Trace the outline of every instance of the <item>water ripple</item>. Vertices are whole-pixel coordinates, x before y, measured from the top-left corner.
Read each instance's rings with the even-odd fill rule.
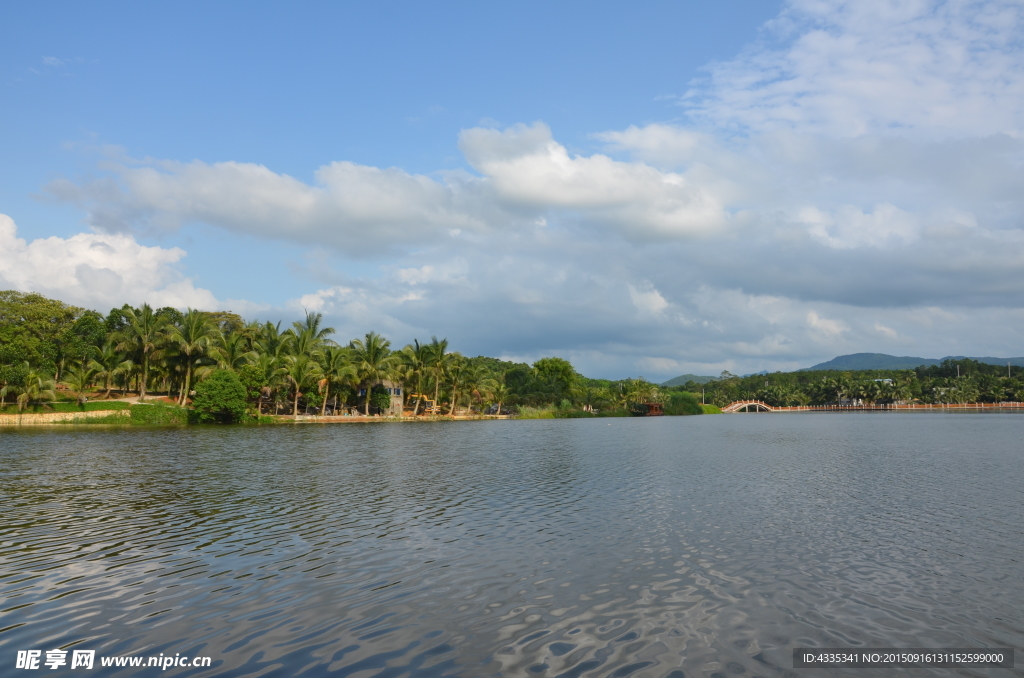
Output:
[[[17,649],[95,649],[100,656],[170,654],[213,657],[212,669],[177,669],[178,675],[541,676],[669,677],[790,675],[793,646],[1023,646],[1024,496],[1017,417],[917,413],[900,416],[840,414],[422,424],[159,430],[0,431],[0,675],[11,671]]]

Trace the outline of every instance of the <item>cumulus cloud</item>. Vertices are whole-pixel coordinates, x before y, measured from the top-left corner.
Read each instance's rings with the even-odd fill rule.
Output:
[[[713,186],[694,181],[682,174],[660,171],[642,162],[619,162],[605,155],[572,156],[565,147],[554,140],[548,127],[540,122],[531,126],[517,125],[504,131],[478,128],[464,131],[460,137],[460,147],[469,163],[487,178],[487,186],[499,200],[517,206],[524,206],[543,211],[562,208],[581,211],[590,221],[611,224],[640,239],[686,236],[715,229],[725,222],[724,207]]]
[[[103,310],[126,303],[149,302],[153,306],[193,307],[213,310],[222,306],[210,291],[196,287],[175,266],[186,254],[179,248],[148,247],[139,244],[131,236],[116,234],[78,234],[66,239],[55,237],[36,239],[31,242],[18,238],[16,224],[9,216],[0,213],[0,288],[36,292],[82,306]]]
[[[518,125],[503,131],[479,128],[463,131],[459,145],[480,177],[457,172],[439,180],[394,168],[382,169],[341,161],[318,168],[313,186],[255,163],[162,162],[145,164],[108,164],[109,175],[81,184],[60,178],[47,186],[47,192],[58,200],[77,203],[88,209],[91,226],[109,232],[176,229],[186,223],[208,223],[240,233],[326,246],[352,256],[380,254],[447,240],[453,236],[491,233],[562,216],[585,227],[603,226],[629,239],[642,241],[691,236],[721,227],[727,218],[717,186],[676,173],[662,172],[644,163],[616,161],[604,155],[573,156],[552,138],[549,127],[541,123],[530,126]]]
[[[80,185],[61,179],[50,184],[47,190],[58,199],[77,202],[88,207],[92,226],[112,233],[141,228],[174,229],[185,223],[208,223],[240,233],[326,245],[351,253],[378,252],[399,245],[418,244],[442,236],[454,229],[481,229],[485,225],[459,206],[459,187],[443,184],[423,175],[412,175],[395,168],[383,169],[336,161],[317,170],[315,186],[252,163],[194,161],[190,163],[165,162],[150,166],[111,165],[114,175]]]

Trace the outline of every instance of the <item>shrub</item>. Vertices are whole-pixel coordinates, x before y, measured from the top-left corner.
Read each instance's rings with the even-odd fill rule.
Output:
[[[378,385],[373,388],[370,406],[382,413],[386,412],[390,408],[391,402],[391,396],[383,385]]]
[[[235,373],[225,370],[215,370],[207,379],[197,384],[195,397],[192,403],[196,419],[201,422],[236,423],[246,416],[247,405],[245,388]]]
[[[137,404],[131,406],[131,423],[135,425],[183,425],[189,423],[189,412],[185,409],[169,405]]]
[[[519,419],[551,419],[555,418],[555,412],[553,408],[522,406],[518,407],[518,414],[515,416]]]
[[[704,411],[697,396],[689,392],[684,391],[680,392],[671,392],[667,401],[664,406],[664,411],[666,415],[686,415],[703,414]]]

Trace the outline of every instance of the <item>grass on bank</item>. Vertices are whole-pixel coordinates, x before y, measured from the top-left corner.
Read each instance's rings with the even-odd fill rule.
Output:
[[[630,410],[623,408],[601,409],[597,412],[588,412],[573,408],[566,401],[559,405],[552,405],[539,407],[519,406],[516,419],[545,419],[622,417],[630,416]],[[664,414],[670,416],[680,416],[721,413],[720,409],[712,405],[702,405],[697,395],[687,392],[674,392],[669,394],[667,400],[664,404]]]
[[[103,417],[94,417],[54,423],[81,425],[105,424],[153,426],[169,426],[186,425],[190,423],[190,411],[173,405],[151,404],[136,404],[120,403],[126,407],[108,409],[121,410],[130,409],[130,416],[126,417],[122,414],[113,414]]]

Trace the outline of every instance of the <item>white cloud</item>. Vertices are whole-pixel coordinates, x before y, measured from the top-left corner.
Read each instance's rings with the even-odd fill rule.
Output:
[[[503,131],[479,128],[463,131],[460,137],[460,147],[471,165],[487,178],[487,185],[502,202],[542,210],[564,209],[579,210],[590,220],[610,224],[634,237],[643,239],[686,236],[713,230],[723,225],[726,217],[721,200],[711,186],[695,182],[683,174],[662,172],[641,162],[620,162],[603,155],[571,156],[566,148],[553,139],[549,128],[541,122],[531,126],[517,125]]]
[[[90,222],[99,229],[115,232],[141,227],[173,229],[184,223],[199,222],[220,226],[235,232],[309,243],[322,243],[343,251],[357,253],[376,252],[431,240],[454,229],[480,230],[485,225],[458,206],[458,189],[421,175],[412,175],[395,168],[383,169],[336,161],[317,170],[317,184],[312,186],[286,175],[276,173],[258,164],[233,162],[207,163],[195,161],[188,163],[165,162],[150,166],[111,165],[116,178],[101,179],[80,187],[64,180],[51,183],[47,190],[60,199],[74,201],[90,207]]]
[[[518,125],[504,131],[477,128],[463,131],[459,142],[469,162],[483,177],[451,172],[442,181],[394,168],[382,169],[341,161],[318,168],[314,186],[249,162],[175,162],[107,164],[110,175],[79,185],[63,179],[48,184],[47,191],[58,200],[78,203],[88,209],[92,226],[110,232],[153,229],[172,230],[186,223],[207,223],[240,233],[326,246],[349,255],[382,254],[456,237],[519,228],[560,216],[584,226],[603,226],[637,241],[686,237],[720,228],[727,219],[717,185],[681,174],[660,171],[642,162],[619,162],[604,155],[570,156],[566,148],[554,141],[547,126],[538,123],[530,127]]]
[[[874,326],[875,330],[884,336],[890,339],[898,339],[899,337],[898,333],[894,330],[881,324],[876,322]]]
[[[1024,31],[1024,8],[1014,0],[911,0],[792,0],[779,18],[769,23],[765,40],[750,47],[735,59],[710,65],[709,76],[682,99],[694,118],[715,126],[731,125],[748,130],[792,129],[804,133],[851,136],[873,133],[954,136],[1020,135],[1024,127],[1024,56],[1020,48],[1020,36]]]
[[[649,315],[655,315],[665,310],[669,305],[659,291],[646,282],[645,289],[639,288],[631,284],[627,285],[632,303],[638,310]]]
[[[103,310],[126,303],[148,302],[155,306],[192,307],[217,310],[221,305],[210,291],[196,287],[174,266],[186,255],[182,249],[141,246],[131,236],[116,234],[78,234],[66,239],[55,237],[26,241],[17,237],[16,223],[9,216],[0,214],[0,287],[22,291],[33,291],[82,306]]]
[[[826,340],[833,340],[838,338],[845,332],[849,331],[849,326],[840,320],[828,319],[819,316],[817,312],[812,310],[807,313],[807,324],[814,330],[817,335]]]
[[[866,213],[850,205],[841,206],[833,213],[827,213],[815,207],[807,207],[800,209],[797,213],[798,220],[806,225],[809,233],[832,248],[845,249],[864,246],[879,247],[896,244],[903,245],[911,243],[918,238],[919,228],[917,217],[889,204],[875,206],[874,212]]]

